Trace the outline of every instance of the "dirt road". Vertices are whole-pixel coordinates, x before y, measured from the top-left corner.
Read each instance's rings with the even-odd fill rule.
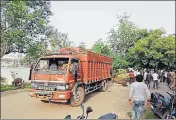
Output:
[[[29,97],[27,92],[20,92],[22,93],[18,93],[1,97],[1,118],[4,119],[15,119],[19,118],[24,119],[63,119],[67,114],[71,114],[72,118],[76,118],[79,115],[81,115],[82,111],[80,107],[72,107],[68,105],[51,103],[51,104],[42,102],[38,99],[33,99]],[[95,119],[99,117],[101,115],[110,112],[115,112],[120,116],[118,117],[122,119],[128,117],[125,115],[127,110],[128,110],[127,102],[128,98],[128,91],[129,87],[123,87],[120,85],[114,84],[110,84],[107,91],[105,92],[95,92],[87,96],[84,105],[86,106],[84,107],[90,106],[92,107],[94,111],[90,114],[90,119]]]

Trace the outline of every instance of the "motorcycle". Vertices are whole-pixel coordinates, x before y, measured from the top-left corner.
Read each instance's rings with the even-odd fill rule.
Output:
[[[155,114],[161,118],[162,118],[164,114],[168,111],[169,108],[170,110],[170,101],[169,97],[165,96],[162,95],[162,94],[155,92],[156,93],[151,93],[151,99],[150,104],[151,102],[150,106],[151,104],[151,109]]]
[[[173,94],[171,94],[167,92],[169,95],[171,99],[170,104],[170,109],[167,111],[165,113],[162,117],[162,119],[176,119],[176,99],[175,90],[171,90],[173,91]]]
[[[152,93],[151,96],[151,102],[150,100],[151,106],[151,110],[158,116],[163,119],[173,119],[176,113],[175,106],[176,108],[176,99],[174,94],[171,94],[168,92],[165,93],[169,94],[170,98],[166,96],[163,96],[162,94],[155,92],[157,93]]]
[[[77,119],[87,119],[89,114],[89,113],[93,112],[93,109],[91,107],[87,107],[86,110],[86,117],[84,114],[84,106],[85,105],[81,104],[82,111],[83,111],[82,115],[77,117]],[[116,113],[109,113],[104,115],[103,115],[98,118],[99,119],[118,119],[118,117]],[[68,115],[63,119],[72,119],[71,116],[72,115]]]

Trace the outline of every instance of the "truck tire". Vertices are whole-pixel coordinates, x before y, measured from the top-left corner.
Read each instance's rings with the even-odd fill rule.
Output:
[[[107,89],[107,82],[105,81],[102,82],[102,87],[100,89],[101,92],[105,92]]]
[[[77,107],[81,105],[83,103],[85,95],[85,92],[83,87],[79,86],[76,91],[77,96],[75,97],[72,93],[70,100],[70,105],[73,107]],[[76,98],[76,99],[75,100],[75,98]]]

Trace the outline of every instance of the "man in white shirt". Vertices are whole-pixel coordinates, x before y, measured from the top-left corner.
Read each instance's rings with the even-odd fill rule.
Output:
[[[138,69],[136,73],[138,75],[140,75],[140,73]]]
[[[146,84],[142,82],[143,80],[143,79],[142,75],[137,75],[136,78],[136,82],[132,83],[130,87],[129,99],[129,103],[132,104],[132,119],[136,119],[137,116],[137,119],[142,119],[142,117],[145,105],[145,97],[147,94],[147,104],[149,104],[150,98],[150,93]]]
[[[156,72],[155,70],[153,76],[152,74],[153,80],[153,89],[156,89],[154,88],[158,89],[158,83],[159,85],[158,80],[159,75],[156,73]]]
[[[138,76],[137,75],[137,70],[134,70],[134,77]]]
[[[146,83],[147,71],[145,69],[144,76],[144,83]]]
[[[167,74],[168,74],[166,70],[165,69],[164,76],[164,83],[167,79]]]

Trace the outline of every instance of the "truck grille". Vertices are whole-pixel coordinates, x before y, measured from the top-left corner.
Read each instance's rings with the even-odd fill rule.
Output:
[[[40,90],[45,90],[52,91],[56,90],[56,83],[52,83],[40,82],[41,83],[37,83],[37,89]]]

